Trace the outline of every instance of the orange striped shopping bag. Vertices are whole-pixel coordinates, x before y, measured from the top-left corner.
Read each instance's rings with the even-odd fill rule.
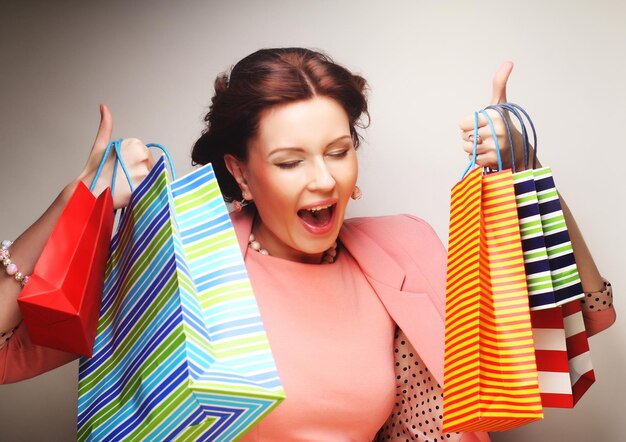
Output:
[[[452,189],[451,199],[446,298],[446,325],[444,371],[444,432],[481,431],[504,431],[543,418],[529,310],[528,296],[512,175],[510,170],[484,174],[481,168],[476,168]]]

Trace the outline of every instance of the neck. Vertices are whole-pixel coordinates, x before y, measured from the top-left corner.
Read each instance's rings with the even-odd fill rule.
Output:
[[[262,224],[253,228],[248,241],[248,247],[253,250],[259,253],[292,261],[310,264],[333,263],[335,259],[337,243],[336,242],[328,249],[324,252],[309,254],[290,248],[285,247],[281,248],[277,247],[272,247],[273,241],[267,239],[272,235],[268,235]]]

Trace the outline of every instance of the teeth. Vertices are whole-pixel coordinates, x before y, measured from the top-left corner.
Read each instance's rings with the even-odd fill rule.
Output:
[[[322,206],[320,206],[312,208],[306,209],[314,213],[321,210],[329,208],[333,205],[331,203],[330,205]]]

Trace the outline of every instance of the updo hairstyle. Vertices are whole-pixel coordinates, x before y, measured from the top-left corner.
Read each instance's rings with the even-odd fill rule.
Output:
[[[241,190],[224,164],[224,154],[231,154],[244,162],[247,158],[247,144],[257,133],[260,113],[273,106],[322,96],[334,99],[342,106],[348,116],[352,138],[355,148],[359,146],[360,136],[355,128],[365,128],[369,120],[366,93],[366,80],[335,63],[326,54],[303,48],[281,48],[277,49],[262,49],[242,59],[231,70],[230,75],[223,73],[215,79],[215,92],[208,112],[204,118],[206,127],[192,149],[192,163],[203,165],[211,161],[225,201],[242,200]],[[366,123],[361,121],[362,114],[367,117]]]

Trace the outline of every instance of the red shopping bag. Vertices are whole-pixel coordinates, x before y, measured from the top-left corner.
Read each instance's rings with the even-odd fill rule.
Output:
[[[559,307],[531,312],[531,316],[539,380],[539,387],[543,406],[557,408],[572,408],[595,381],[587,337],[580,305],[580,301],[576,300]]]
[[[18,302],[31,340],[36,344],[84,356],[92,355],[100,306],[104,275],[114,218],[113,205],[110,189],[106,190],[96,199],[84,184],[80,182],[58,220],[28,281],[18,298]]]

